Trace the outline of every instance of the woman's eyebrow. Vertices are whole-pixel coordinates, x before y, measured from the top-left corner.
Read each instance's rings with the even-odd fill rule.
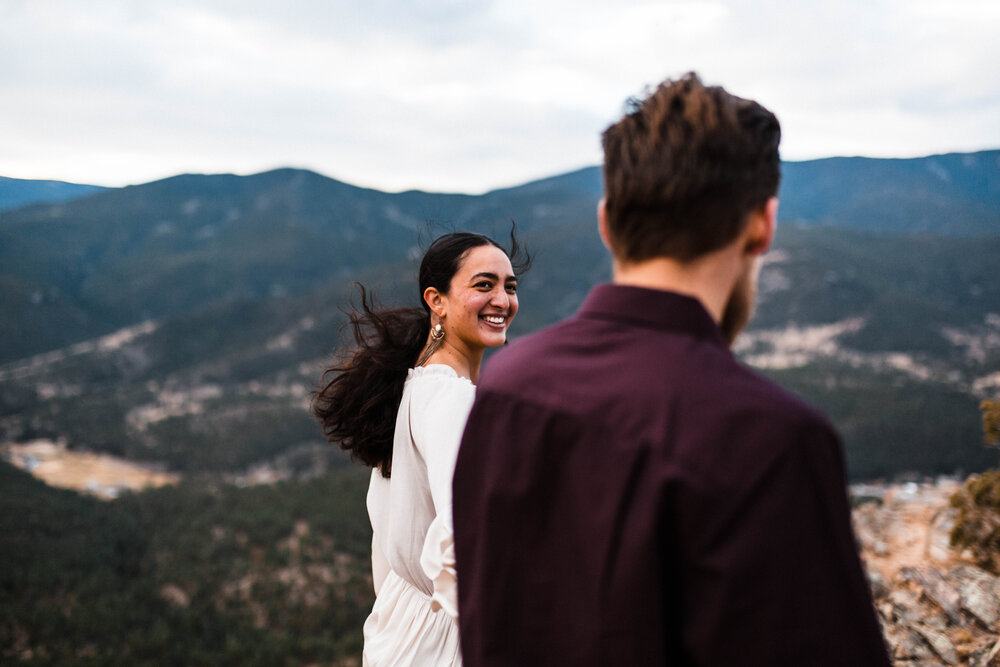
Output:
[[[496,282],[500,281],[499,280],[499,276],[497,274],[489,272],[481,272],[474,275],[470,278],[470,281],[475,281],[484,278],[492,280]],[[506,283],[513,282],[517,282],[517,276],[512,275],[505,278],[504,281]]]

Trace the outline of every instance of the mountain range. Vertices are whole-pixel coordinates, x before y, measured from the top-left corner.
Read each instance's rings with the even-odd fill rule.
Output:
[[[609,279],[609,261],[596,233],[594,211],[602,190],[600,169],[595,167],[477,196],[420,192],[388,193],[356,187],[305,170],[283,169],[250,176],[188,175],[0,211],[0,440],[19,441],[42,436],[143,461],[158,461],[179,472],[238,470],[319,444],[320,434],[306,411],[309,396],[333,347],[356,281],[366,283],[388,302],[416,302],[415,273],[422,246],[444,230],[469,229],[505,238],[513,220],[536,260],[520,283],[521,309],[511,335],[522,335],[573,313],[591,285]],[[997,461],[980,443],[977,401],[1000,390],[1000,150],[901,160],[842,158],[784,163],[778,238],[761,273],[759,313],[735,350],[743,359],[828,412],[843,435],[852,478],[980,470]]]
[[[50,203],[73,199],[106,189],[100,186],[88,185],[48,180],[29,180],[0,177],[0,211],[21,207],[36,203]]]

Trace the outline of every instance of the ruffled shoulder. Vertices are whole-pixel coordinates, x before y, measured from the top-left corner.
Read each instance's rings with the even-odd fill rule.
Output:
[[[417,447],[425,458],[443,455],[450,460],[448,465],[453,466],[464,426],[475,397],[475,385],[467,378],[459,377],[453,368],[445,365],[436,364],[410,370],[406,385],[409,398],[408,409],[411,433]],[[432,447],[434,451],[428,451],[427,447]]]
[[[420,378],[444,378],[456,380],[474,387],[470,379],[459,375],[453,368],[445,364],[433,364],[409,369],[408,370],[407,379]]]

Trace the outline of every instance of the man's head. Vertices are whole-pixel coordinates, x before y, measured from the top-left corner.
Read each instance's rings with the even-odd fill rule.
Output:
[[[706,87],[693,72],[675,81],[664,81],[643,100],[631,100],[629,113],[603,133],[605,197],[605,224],[609,244],[617,261],[632,264],[658,257],[668,257],[681,262],[691,261],[729,244],[741,234],[750,214],[762,208],[777,192],[780,175],[779,155],[780,127],[774,115],[756,102],[733,96],[720,87]]]

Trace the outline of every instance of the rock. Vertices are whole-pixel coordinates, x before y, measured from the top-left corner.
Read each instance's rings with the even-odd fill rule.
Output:
[[[916,592],[906,589],[898,589],[891,592],[888,597],[891,608],[891,612],[890,621],[899,622],[910,624],[922,622],[925,613],[920,609],[919,600],[919,596]]]
[[[950,574],[951,580],[959,582],[960,606],[971,614],[988,630],[996,631],[998,622],[1000,622],[1000,579],[977,567],[969,565],[962,565],[953,569]]]
[[[958,664],[959,657],[954,645],[943,632],[937,631],[927,627],[918,625],[913,628],[918,634],[924,638],[931,647],[936,655],[950,665]]]
[[[857,504],[853,513],[863,561],[882,630],[897,667],[940,667],[944,665],[967,665],[971,667],[1000,667],[1000,578],[973,564],[968,554],[950,548],[947,537],[956,517],[948,501],[958,482],[943,483],[939,480],[936,484],[889,485],[885,487],[884,502]]]
[[[1000,639],[998,639],[991,650],[985,657],[980,664],[984,667],[1000,667]]]
[[[884,556],[888,551],[888,547],[884,541],[884,537],[887,531],[886,511],[880,504],[867,503],[854,510],[852,514],[854,533],[861,547],[872,551]]]
[[[906,627],[900,627],[898,631],[886,637],[892,652],[892,657],[896,660],[906,661],[915,660],[934,660],[936,656],[922,637],[914,631]]]
[[[992,649],[996,647],[997,641],[995,636],[985,638],[981,637],[973,640],[967,647],[965,658],[967,664],[974,667],[987,667],[989,664],[989,655]],[[993,664],[993,667],[1000,667],[1000,662]],[[962,654],[961,647],[956,646]]]
[[[928,555],[932,560],[946,561],[951,555],[950,535],[955,523],[957,509],[946,507],[940,509],[934,516],[928,529],[927,544]]]
[[[901,579],[919,586],[927,597],[941,608],[953,624],[960,625],[964,622],[960,614],[961,602],[961,596],[955,584],[944,577],[939,570],[933,567],[905,567],[900,570],[899,575]]]
[[[936,609],[925,615],[923,621],[923,625],[930,628],[941,631],[945,631],[951,627],[948,617],[943,613]]]

